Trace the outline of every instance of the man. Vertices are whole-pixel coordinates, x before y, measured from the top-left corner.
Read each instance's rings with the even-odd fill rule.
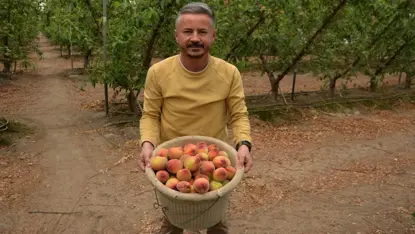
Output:
[[[175,38],[180,48],[180,54],[168,58],[150,67],[148,71],[145,84],[143,113],[140,123],[140,129],[142,149],[140,156],[140,166],[142,170],[150,166],[150,159],[154,148],[161,143],[185,135],[201,135],[213,137],[228,142],[227,123],[230,122],[233,130],[233,140],[238,153],[238,169],[245,165],[245,172],[249,171],[252,165],[252,159],[250,154],[251,146],[250,124],[247,110],[241,76],[236,67],[209,54],[211,47],[216,37],[215,20],[212,10],[205,3],[190,3],[182,8],[176,22]],[[160,233],[180,234],[184,231],[172,225],[164,218]],[[207,230],[208,234],[217,234],[228,233],[226,222],[222,221]]]

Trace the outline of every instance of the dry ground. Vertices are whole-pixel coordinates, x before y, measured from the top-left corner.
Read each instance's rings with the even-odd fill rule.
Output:
[[[87,85],[84,92],[79,89],[82,77],[67,77],[71,62],[59,57],[59,52],[42,37],[41,47],[46,59],[37,62],[37,71],[27,72],[10,83],[0,86],[0,113],[10,119],[14,119],[35,127],[36,133],[20,139],[15,146],[0,150],[0,233],[154,233],[158,226],[162,211],[153,209],[154,196],[145,175],[138,170],[137,159],[139,149],[137,145],[138,127],[133,125],[104,127],[106,123],[116,120],[105,118],[103,111],[89,108],[94,101],[102,99],[103,90],[100,85],[95,89]],[[348,114],[328,115],[314,111],[307,114],[301,123],[273,125],[251,117],[255,145],[253,153],[254,166],[232,196],[229,215],[230,233],[266,234],[270,233],[415,233],[415,218],[411,214],[415,212],[415,105],[402,103],[392,111],[375,110],[367,115],[352,111]],[[76,61],[75,66],[80,67],[82,62]]]

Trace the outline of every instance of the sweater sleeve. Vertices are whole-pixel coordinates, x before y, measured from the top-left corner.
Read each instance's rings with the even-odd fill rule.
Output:
[[[144,87],[144,94],[143,111],[142,116],[140,120],[140,126],[141,144],[145,141],[151,142],[155,147],[159,144],[160,138],[160,124],[161,108],[163,101],[161,90],[155,76],[154,69],[150,68],[148,71]]]
[[[235,68],[233,76],[231,82],[230,92],[227,100],[228,112],[233,132],[233,139],[235,144],[243,140],[251,141],[252,143],[250,122],[248,116],[248,112],[247,107],[245,101],[245,97],[241,75],[237,68]]]

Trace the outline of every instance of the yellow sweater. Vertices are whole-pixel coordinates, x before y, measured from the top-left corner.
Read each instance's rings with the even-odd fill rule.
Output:
[[[147,74],[144,90],[144,101],[143,112],[140,123],[141,142],[148,141],[157,146],[163,142],[180,136],[191,135],[200,135],[213,137],[226,142],[229,141],[227,126],[228,120],[233,130],[233,140],[235,144],[243,139],[252,142],[250,128],[241,75],[235,66],[211,55],[209,64],[202,72],[194,73],[187,70],[180,63],[179,55],[175,55],[151,66]]]

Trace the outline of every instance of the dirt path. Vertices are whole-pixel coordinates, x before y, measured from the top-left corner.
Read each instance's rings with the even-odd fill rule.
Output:
[[[329,116],[317,114],[312,118],[305,118],[302,123],[276,126],[252,118],[255,165],[232,197],[229,218],[231,233],[267,234],[288,233],[415,233],[414,217],[410,216],[415,210],[415,106],[410,106],[396,111],[380,111],[368,114]],[[137,170],[136,158],[138,151],[136,144],[139,129],[135,126],[101,128],[106,123],[114,120],[105,118],[103,112],[84,109],[81,105],[102,99],[102,89],[87,87],[85,93],[78,90],[80,82],[64,75],[70,67],[70,61],[58,57],[60,53],[42,37],[41,47],[46,59],[37,62],[37,72],[20,77],[13,87],[13,94],[0,109],[7,116],[37,126],[37,134],[21,140],[12,151],[7,151],[7,157],[15,157],[17,162],[1,165],[2,185],[11,183],[10,189],[0,196],[0,233],[154,233],[159,225],[162,211],[153,209],[154,196],[145,175]],[[124,155],[125,161],[112,168]]]
[[[17,147],[17,152],[30,154],[39,156],[40,173],[35,176],[40,178],[33,184],[32,190],[21,196],[24,202],[23,206],[15,205],[16,209],[1,212],[0,216],[3,224],[0,228],[11,232],[34,233],[59,233],[66,230],[66,233],[88,233],[99,227],[97,222],[103,217],[98,210],[109,205],[110,201],[117,191],[112,187],[98,186],[92,177],[118,160],[121,156],[118,151],[112,149],[112,145],[98,132],[90,134],[81,134],[85,131],[93,130],[105,122],[103,113],[95,113],[80,109],[77,91],[70,79],[62,75],[68,68],[68,62],[58,57],[58,52],[42,37],[41,49],[44,53],[44,60],[37,62],[37,74],[25,79],[36,79],[35,90],[25,106],[6,116],[15,117],[19,120],[35,125],[39,130],[33,141],[27,141],[20,143]],[[72,216],[82,221],[79,225],[70,221],[71,215],[52,214],[54,212],[75,212]]]

